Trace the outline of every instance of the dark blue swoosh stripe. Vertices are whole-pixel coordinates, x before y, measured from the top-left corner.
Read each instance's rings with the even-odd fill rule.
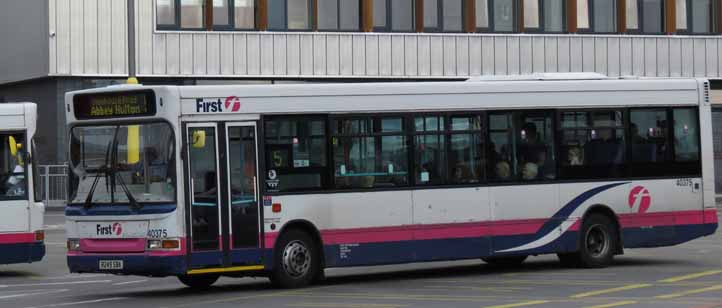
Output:
[[[567,220],[572,213],[582,204],[589,199],[598,194],[609,189],[629,183],[630,182],[622,182],[620,183],[614,183],[601,186],[591,189],[579,195],[570,201],[552,216],[552,218],[545,223],[536,234],[533,241],[534,241],[546,235],[560,226],[563,221]]]

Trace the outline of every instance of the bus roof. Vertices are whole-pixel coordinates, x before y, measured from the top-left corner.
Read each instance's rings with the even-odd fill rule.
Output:
[[[556,108],[611,107],[669,105],[698,105],[700,100],[698,88],[705,79],[685,78],[670,79],[622,78],[603,78],[597,74],[592,75],[576,73],[577,79],[557,79],[557,75],[531,80],[523,80],[428,82],[344,83],[316,83],[257,85],[152,86],[127,85],[72,92],[66,95],[71,110],[73,94],[118,92],[151,89],[167,101],[180,100],[180,109],[174,103],[161,108],[166,116],[203,115],[240,113],[245,114],[280,114],[374,112],[447,111],[475,109]],[[227,103],[232,97],[240,108],[216,107]],[[67,119],[73,122],[72,115]]]

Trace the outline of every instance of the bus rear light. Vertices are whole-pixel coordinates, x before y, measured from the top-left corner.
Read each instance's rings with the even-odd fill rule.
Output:
[[[68,239],[67,242],[67,247],[68,251],[76,251],[80,250],[80,241],[77,239]]]
[[[272,211],[273,213],[277,213],[281,212],[282,208],[281,204],[279,203],[275,203],[273,204],[272,205]]]
[[[167,240],[148,240],[147,245],[147,249],[150,250],[172,250],[179,249],[180,247],[180,241],[177,239],[171,239]]]
[[[45,237],[44,230],[40,230],[35,232],[35,241],[41,242],[44,241]]]

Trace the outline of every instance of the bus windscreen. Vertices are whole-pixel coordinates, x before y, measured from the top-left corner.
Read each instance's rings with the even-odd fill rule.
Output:
[[[125,117],[152,116],[156,114],[155,101],[155,96],[153,91],[135,91],[131,92],[106,93],[100,94],[88,94],[76,95],[73,100],[73,105],[76,118],[81,120],[111,118]]]

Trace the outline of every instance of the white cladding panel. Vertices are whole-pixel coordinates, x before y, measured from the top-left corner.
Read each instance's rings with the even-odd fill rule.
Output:
[[[368,33],[276,32],[185,32],[159,31],[155,30],[154,1],[135,1],[135,60],[139,76],[258,78],[404,78],[413,79],[464,78],[477,75],[523,74],[533,72],[596,72],[612,76],[629,75],[660,77],[694,76],[720,79],[722,70],[722,38],[715,36],[578,35],[528,34]],[[105,76],[124,76],[128,74],[127,2],[122,0],[49,0],[49,39],[50,75]]]
[[[128,67],[127,36],[127,2],[122,0],[49,0],[49,76],[126,76]],[[168,69],[164,66],[162,70],[153,70],[155,62],[166,61],[165,45],[154,44],[154,41],[165,41],[165,35],[157,38],[152,32],[144,31],[138,31],[137,41],[139,50],[144,50],[149,52],[142,57],[138,57],[138,61],[144,61],[139,66],[145,74],[167,73]],[[153,29],[153,11],[138,10],[137,25],[141,28]],[[154,58],[153,53],[156,49],[164,55]],[[143,1],[150,4],[154,1]]]

